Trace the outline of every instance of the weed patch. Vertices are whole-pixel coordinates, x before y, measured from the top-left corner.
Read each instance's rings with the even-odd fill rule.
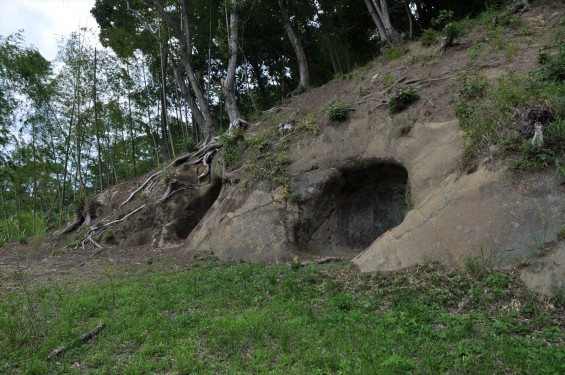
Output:
[[[403,88],[398,90],[396,94],[391,98],[390,98],[387,106],[390,113],[393,114],[400,112],[407,108],[408,106],[419,98],[417,94],[413,89],[409,88]]]
[[[347,119],[348,113],[352,110],[348,103],[342,99],[335,103],[327,103],[324,110],[329,119],[336,121],[341,122]]]
[[[493,82],[488,82],[483,76],[476,75],[463,75],[458,78],[460,99],[455,110],[467,140],[465,154],[468,160],[485,153],[491,145],[495,145],[501,152],[510,157],[510,165],[515,168],[528,169],[535,169],[554,165],[560,172],[565,174],[565,150],[563,144],[565,137],[565,128],[563,122],[563,98],[565,94],[565,88],[561,82],[538,79],[535,74],[525,77],[520,77],[514,74],[508,74]],[[536,126],[543,139],[539,142],[533,139]]]

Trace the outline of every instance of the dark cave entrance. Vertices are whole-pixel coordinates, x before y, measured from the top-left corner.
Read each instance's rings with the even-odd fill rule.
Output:
[[[296,236],[300,246],[316,253],[333,254],[344,256],[354,256],[366,248],[377,238],[388,230],[398,225],[403,221],[409,202],[407,190],[408,174],[405,168],[397,164],[380,162],[372,165],[367,165],[340,170],[342,176],[330,184],[339,184],[338,188],[334,190],[331,199],[325,199],[323,204],[318,203],[311,210],[306,227]]]
[[[180,239],[186,239],[191,232],[197,225],[218,198],[222,188],[222,183],[220,178],[216,178],[211,182],[212,186],[205,193],[194,199],[184,207],[184,215],[178,219],[174,228],[176,236]]]

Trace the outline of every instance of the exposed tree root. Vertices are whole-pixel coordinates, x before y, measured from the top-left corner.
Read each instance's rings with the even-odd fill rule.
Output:
[[[196,151],[180,156],[175,159],[160,171],[156,172],[150,176],[135,190],[131,193],[125,201],[121,203],[119,207],[121,207],[132,201],[134,197],[151,184],[155,184],[157,178],[162,175],[163,171],[171,167],[180,165],[187,162],[191,159],[196,158],[191,164],[194,165],[202,163],[206,166],[205,172],[198,177],[200,181],[210,173],[210,158],[216,151],[216,150],[222,146],[218,139],[214,138],[212,141],[200,145]]]
[[[84,250],[86,244],[89,243],[97,248],[96,252],[91,255],[94,255],[104,248],[96,241],[99,240],[101,235],[109,228],[114,226],[117,224],[122,222],[131,216],[135,214],[144,208],[147,204],[144,204],[139,207],[126,215],[122,218],[111,221],[102,225],[99,224],[91,227],[87,232],[83,238],[79,241],[75,248],[81,245]]]
[[[76,212],[75,215],[73,222],[60,232],[60,235],[67,234],[75,231],[85,222],[85,218],[81,210]]]
[[[159,201],[160,203],[164,202],[170,198],[173,195],[181,191],[189,189],[198,189],[198,186],[179,184],[177,180],[173,179],[174,180],[169,181],[169,183],[166,191],[162,197]],[[183,186],[179,188],[175,188],[179,185]]]
[[[153,174],[147,179],[142,184],[142,185],[132,192],[125,201],[120,204],[120,208],[131,201],[135,196],[147,186],[154,180],[162,174],[162,170]]]

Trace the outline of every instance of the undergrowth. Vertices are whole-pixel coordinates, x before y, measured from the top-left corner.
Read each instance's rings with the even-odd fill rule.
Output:
[[[288,143],[292,133],[282,134],[276,134],[275,126],[254,134],[250,133],[224,134],[220,138],[223,144],[223,154],[224,168],[229,169],[241,163],[247,174],[247,179],[241,184],[245,190],[258,181],[265,181],[271,184],[271,189],[281,185],[283,189],[283,198],[290,200],[296,200],[295,194],[291,191],[287,168],[291,161],[288,152]],[[301,126],[309,132],[317,133],[317,129],[311,117],[306,116]]]
[[[541,301],[521,286],[515,274],[475,268],[468,272],[449,269],[435,262],[397,273],[361,275],[344,263],[325,265],[268,266],[257,264],[228,266],[220,264],[211,258],[184,271],[172,274],[154,274],[149,269],[145,275],[122,277],[112,272],[101,281],[74,285],[31,288],[32,280],[23,281],[18,288],[0,291],[0,372],[5,373],[283,373],[299,374],[312,373],[523,373],[552,374],[565,372],[563,300]],[[75,344],[77,337],[102,322],[107,326],[89,342]],[[62,344],[69,349],[51,362],[46,359],[49,353]]]
[[[565,50],[562,46],[557,49],[554,43],[539,55],[540,66],[526,77],[510,73],[505,75],[494,81],[489,81],[483,76],[473,73],[465,73],[458,76],[459,94],[460,99],[456,106],[456,112],[467,140],[465,153],[466,159],[470,160],[490,152],[488,147],[495,146],[498,151],[509,156],[511,167],[523,169],[535,169],[553,166],[565,176],[565,125],[564,121],[565,109],[565,87],[563,83],[563,77],[565,69]],[[542,129],[543,143],[538,144],[533,140],[536,123]]]

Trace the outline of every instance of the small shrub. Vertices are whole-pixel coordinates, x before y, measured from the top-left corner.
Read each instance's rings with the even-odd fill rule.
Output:
[[[344,312],[347,312],[351,310],[353,306],[353,300],[351,296],[347,294],[344,293],[340,293],[333,298],[333,303],[336,308],[337,309]]]
[[[400,45],[401,46],[390,46],[385,49],[382,54],[383,58],[388,61],[395,60],[399,58],[405,53],[405,49],[404,46]]]
[[[481,43],[477,43],[475,46],[471,47],[468,51],[468,55],[471,60],[475,60],[481,54],[484,49],[484,45]]]
[[[341,122],[348,118],[348,112],[352,110],[348,103],[342,99],[336,103],[330,103],[326,104],[325,111],[326,115],[332,120]]]
[[[388,72],[384,75],[383,80],[383,85],[388,88],[389,87],[393,84],[395,79],[394,75],[390,72]]]
[[[110,230],[106,232],[105,232],[103,236],[103,242],[107,244],[114,244],[116,240],[116,237],[114,232]]]
[[[410,88],[404,88],[397,91],[396,95],[389,100],[388,105],[388,109],[391,114],[397,113],[402,111],[419,98],[415,91]]]
[[[463,30],[463,23],[453,21],[454,11],[441,10],[438,16],[432,22],[433,25],[439,28],[446,41],[444,45],[446,47],[450,47],[455,39],[460,36]]]
[[[223,153],[225,166],[226,168],[235,165],[241,158],[245,150],[245,146],[240,144],[242,139],[241,134],[236,134],[230,135],[226,133],[220,135],[220,139],[223,145]]]
[[[533,77],[539,80],[546,81],[563,82],[565,79],[565,47],[561,46],[558,52],[552,54],[551,51],[542,51],[538,56],[538,60],[540,67],[532,72],[532,77]]]
[[[321,129],[315,124],[316,120],[315,114],[310,113],[305,114],[299,123],[299,128],[304,129],[313,135],[317,135]]]
[[[565,241],[565,225],[562,225],[559,230],[557,234],[557,239],[560,241]]]
[[[474,99],[479,98],[483,96],[487,87],[487,78],[479,74],[473,73],[474,74],[464,73],[456,77],[459,85],[459,97],[466,99]]]
[[[518,49],[518,47],[513,43],[509,43],[511,44],[508,44],[505,50],[505,57],[509,60],[513,60],[517,53]]]
[[[292,192],[290,184],[290,179],[287,177],[285,177],[284,182],[283,194],[283,198],[287,201],[292,202],[296,202],[300,200],[300,196],[296,193]]]
[[[431,46],[431,45],[435,44],[438,36],[438,32],[436,30],[432,29],[426,29],[424,31],[419,39],[420,43],[424,46]]]

